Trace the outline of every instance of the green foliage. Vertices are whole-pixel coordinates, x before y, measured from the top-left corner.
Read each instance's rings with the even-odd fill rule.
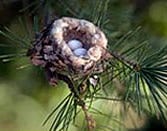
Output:
[[[84,0],[86,1],[80,0],[63,0],[53,1],[55,0],[41,1],[37,0],[28,5],[20,11],[29,14],[33,20],[26,23],[26,19],[22,18],[18,20],[23,27],[26,36],[19,35],[10,29],[6,27],[0,33],[2,35],[11,41],[13,47],[19,48],[11,54],[1,54],[0,58],[4,62],[9,61],[12,59],[19,58],[26,56],[27,49],[31,46],[31,42],[35,34],[53,18],[55,14],[59,17],[64,16],[69,16],[86,19],[93,22],[95,24],[105,32],[108,39],[108,50],[113,57],[107,61],[103,61],[100,65],[104,71],[101,73],[94,72],[85,78],[79,79],[77,81],[69,75],[70,80],[72,83],[72,87],[68,86],[71,92],[62,100],[59,103],[47,117],[43,124],[44,125],[50,124],[49,131],[54,131],[61,130],[66,131],[74,128],[80,130],[91,130],[86,128],[85,120],[87,121],[87,125],[94,124],[94,120],[97,121],[96,130],[102,131],[117,130],[124,130],[128,129],[128,126],[122,123],[126,123],[127,115],[131,113],[137,114],[141,117],[145,116],[156,116],[166,122],[167,116],[167,87],[167,46],[161,47],[156,50],[152,48],[155,47],[149,41],[153,38],[147,39],[147,32],[141,27],[134,27],[130,22],[132,14],[132,7],[128,3],[114,0]],[[90,79],[94,80],[96,84],[94,85],[91,83]],[[83,123],[77,119],[84,118]],[[28,28],[29,22],[33,25]],[[94,79],[93,76],[98,76],[98,79]],[[83,118],[82,113],[86,116]],[[59,13],[55,13],[56,10]],[[21,69],[24,65],[20,67]]]

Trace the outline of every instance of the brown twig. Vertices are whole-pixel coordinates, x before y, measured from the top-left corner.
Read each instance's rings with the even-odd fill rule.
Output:
[[[75,98],[76,96],[77,103],[82,109],[84,113],[86,121],[87,121],[87,125],[88,131],[91,131],[95,128],[96,124],[95,120],[93,119],[91,115],[88,114],[88,110],[84,101],[85,100],[82,100],[77,90],[75,90],[79,88],[75,88],[72,81],[71,81],[69,77],[61,74],[57,74],[58,79],[61,80],[62,80],[68,84],[68,86],[72,93],[74,93]]]
[[[96,123],[92,116],[88,114],[88,111],[85,104],[83,107],[82,105],[82,109],[85,115],[85,118],[87,122],[87,125],[88,131],[91,131],[95,128],[96,124]]]

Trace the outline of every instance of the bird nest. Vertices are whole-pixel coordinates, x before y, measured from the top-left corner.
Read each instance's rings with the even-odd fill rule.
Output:
[[[44,67],[46,71],[49,76],[49,80],[51,80],[53,84],[54,83],[55,83],[53,78],[56,76],[56,73],[64,74],[69,75],[67,74],[72,74],[82,76],[89,74],[95,68],[98,62],[105,58],[107,51],[106,52],[107,44],[107,40],[104,34],[100,29],[90,22],[89,22],[85,20],[66,17],[63,17],[63,18],[55,20],[42,31],[37,39],[34,41],[33,46],[29,51],[29,53],[32,63],[35,65]]]

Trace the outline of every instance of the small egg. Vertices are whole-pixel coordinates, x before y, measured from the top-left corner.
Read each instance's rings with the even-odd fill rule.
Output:
[[[73,39],[75,40],[70,40],[68,43],[68,45],[71,50],[75,50],[79,48],[82,48],[83,45],[82,44],[79,40],[77,40]]]
[[[76,57],[81,57],[86,55],[87,54],[87,50],[83,48],[79,48],[73,51],[74,55],[78,56]]]

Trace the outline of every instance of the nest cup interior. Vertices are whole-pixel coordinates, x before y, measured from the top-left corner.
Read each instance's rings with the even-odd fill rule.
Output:
[[[65,30],[63,34],[64,42],[65,40],[66,44],[70,43],[68,42],[72,40],[77,40],[81,42],[82,43],[82,47],[87,50],[89,50],[89,49],[91,46],[91,38],[90,40],[91,34],[90,33],[85,31],[79,30],[76,29],[78,28],[69,29],[68,27],[66,28],[65,29]]]

